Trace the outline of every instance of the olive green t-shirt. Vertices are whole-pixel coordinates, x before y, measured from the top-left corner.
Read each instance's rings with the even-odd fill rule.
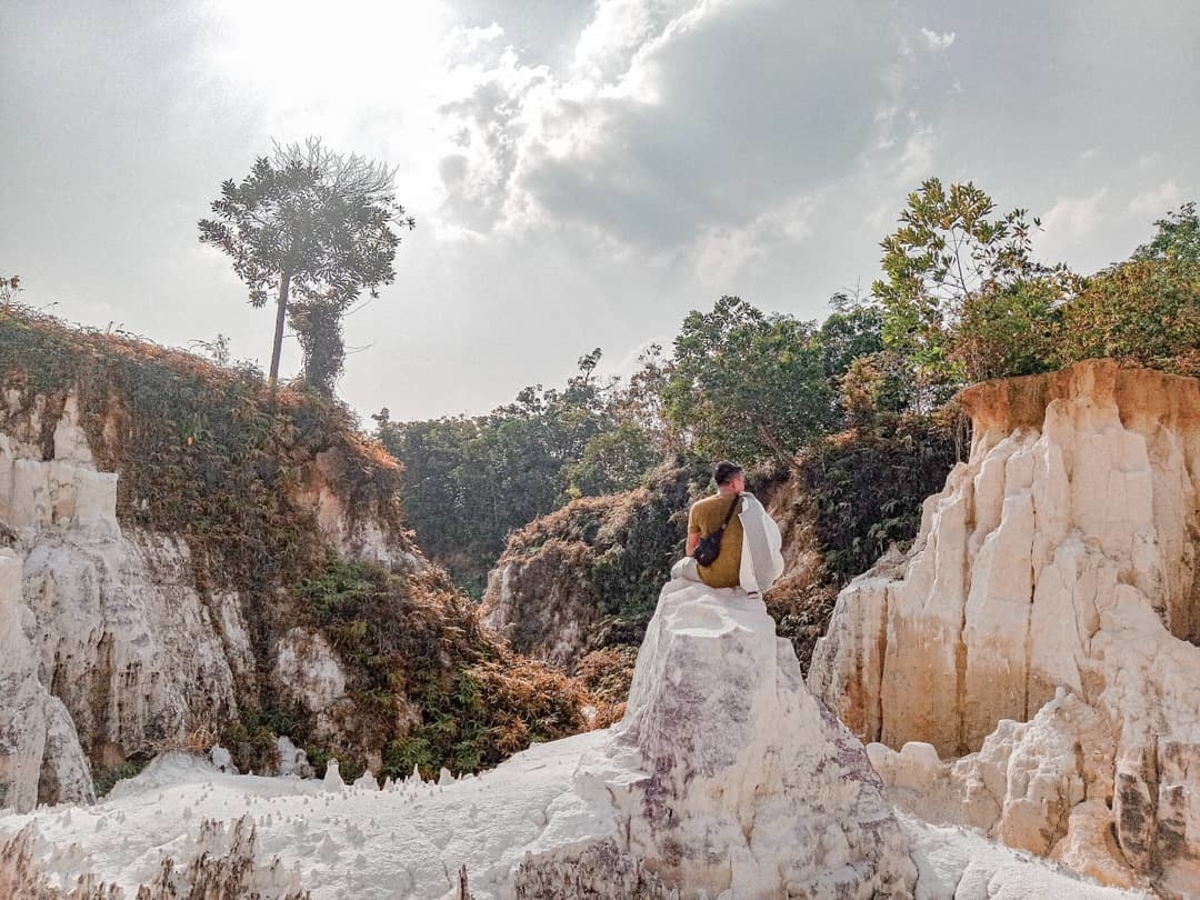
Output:
[[[736,512],[729,522],[722,537],[719,556],[712,566],[697,565],[698,574],[704,583],[713,588],[734,587],[740,583],[740,566],[743,537],[743,528]],[[699,534],[702,539],[719,529],[729,510],[733,497],[718,494],[699,501],[692,505],[689,513],[688,534]]]

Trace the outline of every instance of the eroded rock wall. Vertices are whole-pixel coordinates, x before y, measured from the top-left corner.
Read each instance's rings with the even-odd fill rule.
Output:
[[[928,752],[911,751],[903,766],[876,750],[882,769],[949,784],[936,759],[959,758],[952,802],[936,789],[938,809],[971,809],[960,817],[1018,845],[1043,853],[1063,852],[1085,832],[1116,869],[1157,878],[1168,888],[1200,874],[1200,808],[1185,798],[1200,795],[1200,650],[1197,620],[1200,606],[1200,381],[1119,367],[1109,361],[1089,361],[1050,375],[982,384],[963,393],[975,429],[970,459],[953,470],[943,492],[926,501],[921,535],[906,561],[888,560],[841,592],[831,626],[815,652],[808,685],[862,738],[899,750],[911,741],[931,745]],[[1110,824],[1117,838],[1113,849],[1100,846]]]
[[[253,647],[253,628],[238,592],[200,584],[188,543],[178,537],[122,526],[117,517],[117,474],[97,471],[73,392],[52,422],[42,414],[44,400],[9,391],[0,425],[0,534],[11,549],[0,551],[0,754],[0,805],[26,811],[36,803],[93,800],[92,769],[116,766],[134,754],[143,758],[167,749],[203,745],[239,717],[243,703],[257,704],[265,686],[258,654],[281,660],[266,680],[287,682],[286,701],[313,714],[318,737],[342,739],[339,724],[354,711],[341,663],[318,635],[301,626],[259,637],[267,646]],[[307,478],[306,489],[330,545],[375,561],[411,568],[421,565],[406,546],[385,540],[385,528],[363,516],[349,523],[334,489],[336,472],[327,458]]]

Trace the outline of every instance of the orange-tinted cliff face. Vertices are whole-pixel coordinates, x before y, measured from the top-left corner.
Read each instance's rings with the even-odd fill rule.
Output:
[[[1009,842],[1050,855],[1104,856],[1103,835],[1110,824],[1118,837],[1116,870],[1161,877],[1168,889],[1187,874],[1190,859],[1200,854],[1200,813],[1181,799],[1200,790],[1200,522],[1200,381],[1118,366],[1110,361],[1087,361],[1057,373],[979,384],[961,395],[975,427],[970,460],[953,470],[943,491],[926,502],[922,534],[902,569],[861,577],[842,593],[829,630],[815,652],[809,683],[863,737],[899,750],[909,741],[931,743],[942,758],[962,757],[952,770],[912,752],[900,761],[879,750],[881,767],[922,783],[946,816],[987,828]],[[1057,753],[1055,747],[1085,746],[1083,755]]]
[[[1172,375],[1149,369],[1119,367],[1111,359],[1085,361],[1054,373],[978,383],[962,391],[959,398],[972,421],[975,444],[999,439],[1023,427],[1041,428],[1046,419],[1047,408],[1056,401],[1089,403],[1098,406],[1115,405],[1119,419],[1125,428],[1147,436],[1159,428],[1165,428],[1189,443],[1191,455],[1200,453],[1196,442],[1200,428],[1200,380]]]

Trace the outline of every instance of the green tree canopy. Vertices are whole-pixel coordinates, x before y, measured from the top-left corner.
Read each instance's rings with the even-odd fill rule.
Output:
[[[609,430],[599,432],[585,444],[578,459],[567,463],[563,470],[567,496],[574,498],[584,496],[600,496],[629,490],[639,485],[649,471],[663,459],[663,450],[650,433],[632,422],[624,421],[614,423]]]
[[[1032,257],[1031,229],[1026,210],[1017,208],[1001,215],[990,196],[970,182],[945,187],[938,178],[930,178],[911,194],[899,217],[899,228],[881,242],[884,277],[873,284],[872,291],[885,309],[883,342],[907,358],[913,366],[914,405],[927,410],[945,399],[964,382],[980,375],[969,371],[963,359],[954,357],[952,337],[955,325],[970,303],[1010,291],[1019,283],[1061,271],[1041,266]],[[1032,227],[1041,225],[1035,217]]]
[[[831,297],[829,303],[832,311],[822,323],[816,334],[816,343],[820,349],[826,377],[837,380],[848,370],[855,359],[873,354],[883,349],[882,332],[884,320],[883,312],[880,306],[840,291]]]
[[[260,308],[273,296],[278,306],[268,381],[276,384],[285,322],[290,312],[304,346],[306,383],[329,394],[343,359],[339,319],[365,290],[376,297],[380,286],[394,281],[393,260],[400,241],[399,229],[414,227],[415,222],[394,199],[394,169],[356,154],[346,156],[326,150],[318,139],[311,138],[303,145],[277,146],[273,158],[258,157],[249,175],[239,183],[231,179],[222,184],[220,197],[211,204],[213,218],[199,220],[200,242],[218,247],[232,258],[234,270],[249,289],[249,303]]]
[[[1169,212],[1164,218],[1154,222],[1157,232],[1150,242],[1137,248],[1132,256],[1133,260],[1146,259],[1160,259],[1169,258],[1185,264],[1200,265],[1200,219],[1195,201],[1189,201],[1181,205],[1180,210]]]
[[[1036,374],[1056,367],[1057,341],[1061,329],[1062,305],[1066,289],[1064,281],[1058,277],[1037,276],[1021,279],[969,297],[964,304],[952,335],[950,357],[965,381],[972,382],[994,378]]]
[[[481,594],[484,576],[504,548],[509,533],[554,510],[573,497],[606,493],[635,486],[662,457],[658,441],[629,415],[629,398],[614,381],[602,382],[595,375],[602,354],[598,348],[578,359],[579,371],[561,388],[526,387],[513,401],[483,416],[393,423],[385,410],[375,417],[384,446],[405,465],[402,481],[406,514],[425,550],[449,569],[461,585],[473,593]]]
[[[1062,308],[1063,325],[1056,348],[1056,362],[1063,366],[1089,357],[1112,357],[1124,363],[1160,369],[1178,374],[1200,377],[1200,267],[1174,255],[1154,258],[1135,258],[1089,278],[1083,290]]]
[[[695,451],[704,457],[732,457],[746,463],[773,458],[787,465],[804,442],[831,429],[836,417],[834,394],[826,375],[825,362],[812,325],[785,315],[766,315],[738,297],[723,296],[710,313],[690,312],[675,340],[672,375],[663,392],[666,415],[678,428],[691,434]]]

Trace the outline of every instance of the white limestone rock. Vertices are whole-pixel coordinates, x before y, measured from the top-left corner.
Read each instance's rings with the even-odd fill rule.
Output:
[[[953,470],[942,493],[926,501],[921,533],[906,564],[868,573],[842,591],[828,632],[815,649],[808,685],[863,739],[899,749],[914,741],[930,744],[946,760],[964,756],[925,795],[893,780],[893,796],[937,820],[970,822],[1019,847],[1062,858],[1105,860],[1092,868],[1123,873],[1113,884],[1151,876],[1166,894],[1200,879],[1200,806],[1187,798],[1200,796],[1200,437],[1200,381],[1093,361],[1050,375],[977,385],[962,394],[975,433],[970,459]],[[887,778],[916,778],[916,766],[873,750]],[[1098,803],[1108,809],[1118,845],[1105,846]]]
[[[312,778],[315,774],[315,770],[309,761],[305,751],[297,747],[288,736],[279,736],[276,741],[278,760],[278,775],[283,776],[293,776],[301,778]]]
[[[382,564],[402,571],[417,572],[428,565],[409,550],[400,549],[395,539],[387,533],[378,516],[363,514],[365,510],[351,510],[338,488],[341,481],[346,463],[342,451],[331,449],[316,454],[313,464],[307,468],[307,477],[297,497],[300,503],[311,508],[315,513],[318,527],[334,549],[345,558]]]
[[[95,801],[95,792],[90,764],[80,743],[79,737],[69,712],[64,704],[56,697],[47,694],[45,703],[46,735],[38,783],[39,801],[50,803],[90,803]]]
[[[18,539],[0,578],[0,607],[9,626],[0,630],[0,677],[10,689],[0,693],[0,721],[10,726],[0,754],[0,779],[8,784],[5,803],[23,809],[37,802],[87,801],[93,797],[88,758],[113,766],[132,753],[185,745],[197,723],[223,722],[237,715],[237,689],[254,689],[255,662],[237,594],[202,595],[196,588],[189,550],[183,542],[119,526],[116,516],[116,474],[96,472],[73,392],[67,397],[51,436],[55,458],[42,460],[42,398],[22,408],[20,397],[8,392],[5,431],[0,434],[0,520]]]
[[[96,471],[93,456],[80,422],[77,395],[71,391],[67,396],[53,434],[54,458],[43,462],[36,431],[37,415],[33,416],[26,439],[0,432],[0,520],[21,533],[29,534],[54,526],[68,527],[95,537],[115,537],[121,532],[115,516],[117,474]]]
[[[320,634],[297,626],[286,632],[278,643],[273,678],[284,697],[313,713],[315,717],[315,735],[325,738],[336,737],[342,733],[341,724],[354,707],[353,700],[347,695],[347,677],[340,662],[326,639]]]
[[[217,744],[210,748],[209,755],[212,764],[218,771],[233,774],[240,774],[233,761],[231,753],[225,748]]]
[[[506,560],[490,571],[482,604],[486,624],[494,631],[514,641],[518,651],[534,653],[554,665],[569,669],[585,654],[589,636],[593,634],[603,618],[598,604],[576,577],[563,577],[563,573],[578,572],[580,548],[557,541],[550,541],[532,558]],[[523,634],[535,635],[534,645],[525,646]]]
[[[145,645],[163,645],[171,657],[206,656],[207,646],[195,646],[197,632],[207,632],[209,646],[216,640],[211,617],[217,613],[231,657],[237,658],[235,668],[253,668],[244,627],[230,608],[236,609],[236,597],[214,597],[215,611],[205,609],[195,590],[188,550],[184,544],[134,531],[124,534],[116,518],[116,474],[95,471],[93,457],[79,420],[77,399],[70,393],[52,434],[55,457],[43,461],[36,403],[25,414],[27,420],[4,423],[17,434],[0,433],[0,520],[18,532],[17,550],[24,560],[24,597],[38,623],[38,639],[42,656],[40,678],[54,689],[90,680],[94,668],[109,668],[82,646],[103,643],[106,630],[143,629],[127,638],[143,666],[150,662]],[[228,664],[223,674],[187,669],[180,680],[198,682],[207,694],[220,693],[220,686],[209,683],[213,677],[229,681]]]
[[[345,784],[340,775],[339,762],[335,759],[330,759],[327,764],[326,771],[323,781],[323,789],[328,792],[339,793],[345,789]]]
[[[90,769],[70,717],[62,703],[48,691],[38,677],[38,655],[35,641],[36,621],[21,599],[22,562],[12,550],[0,550],[0,696],[5,700],[0,706],[0,806],[27,812],[39,802],[90,802],[94,797]]]
[[[182,745],[197,721],[219,721],[237,716],[237,682],[253,683],[254,668],[248,633],[235,597],[221,594],[206,602],[195,588],[188,549],[183,543],[135,531],[115,539],[91,540],[70,530],[40,533],[26,554],[23,596],[37,623],[37,641],[41,655],[39,678],[65,704],[91,755],[120,761],[128,754],[157,744]]]
[[[640,652],[625,717],[601,749],[582,758],[575,782],[580,795],[611,797],[614,831],[566,854],[554,852],[552,866],[570,865],[575,855],[624,860],[621,871],[643,870],[683,897],[910,897],[915,874],[904,836],[857,739],[820,708],[805,688],[791,643],[778,638],[763,603],[735,589],[714,591],[694,582],[672,581],[664,588]],[[527,875],[538,869],[536,859],[525,866]],[[546,830],[557,829],[553,815]]]

